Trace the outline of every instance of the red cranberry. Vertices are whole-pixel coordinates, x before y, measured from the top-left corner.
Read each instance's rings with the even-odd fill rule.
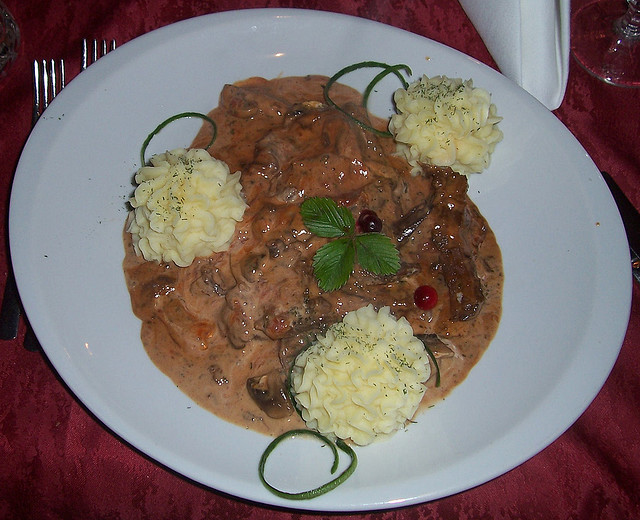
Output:
[[[432,309],[436,306],[438,299],[438,295],[436,290],[432,286],[426,285],[422,285],[415,290],[414,295],[414,302],[417,307],[423,310],[428,310]]]
[[[375,212],[369,209],[365,209],[360,212],[357,223],[360,230],[364,233],[377,232],[381,232],[382,228],[382,222]]]

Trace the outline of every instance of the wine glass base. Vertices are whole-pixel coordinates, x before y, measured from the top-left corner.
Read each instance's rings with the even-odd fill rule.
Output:
[[[5,76],[8,68],[15,60],[17,56],[17,50],[20,40],[20,35],[18,27],[15,21],[11,14],[0,0],[0,78]]]
[[[620,2],[618,11],[615,7],[615,3],[610,0],[597,0],[586,5],[577,11],[572,18],[571,49],[573,56],[582,67],[589,73],[607,83],[621,87],[640,88],[640,38],[626,37],[619,34],[614,28],[616,23],[625,13],[625,3]]]

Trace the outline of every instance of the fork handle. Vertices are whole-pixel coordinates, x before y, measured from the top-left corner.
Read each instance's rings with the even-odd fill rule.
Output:
[[[16,284],[13,274],[10,270],[7,277],[1,308],[0,306],[0,340],[7,340],[16,339],[18,332],[19,322],[21,311],[21,306]]]

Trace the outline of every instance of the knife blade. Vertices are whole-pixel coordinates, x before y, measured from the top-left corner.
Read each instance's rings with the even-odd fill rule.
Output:
[[[640,282],[640,212],[636,209],[610,175],[603,170],[601,173],[616,203],[624,225],[630,249],[633,276],[639,284]]]

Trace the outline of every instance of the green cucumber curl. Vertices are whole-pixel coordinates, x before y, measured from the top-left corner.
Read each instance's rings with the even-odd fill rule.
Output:
[[[357,466],[357,457],[353,449],[340,438],[335,443],[315,430],[296,429],[283,433],[272,441],[261,456],[258,468],[260,480],[267,489],[275,495],[281,498],[292,500],[306,500],[315,498],[328,492],[334,489],[348,479],[354,472]],[[268,457],[283,440],[300,435],[304,435],[316,437],[328,445],[333,454],[334,460],[331,469],[331,475],[337,471],[339,463],[339,458],[338,449],[347,454],[351,460],[349,465],[340,475],[326,483],[316,488],[306,491],[293,493],[280,490],[272,485],[266,480],[265,474],[265,467]]]
[[[367,108],[369,96],[375,86],[385,77],[390,74],[394,74],[400,81],[405,89],[410,86],[402,74],[403,70],[409,77],[412,73],[410,67],[404,64],[390,65],[385,63],[374,61],[364,61],[343,68],[331,77],[328,81],[323,90],[325,101],[331,106],[343,113],[362,128],[375,134],[382,137],[393,137],[390,131],[381,131],[358,119],[338,105],[330,96],[329,92],[334,83],[343,76],[358,69],[367,68],[382,68],[383,70],[374,77],[372,81],[368,84],[363,94],[363,108]]]
[[[147,136],[142,145],[140,154],[141,166],[146,165],[145,156],[146,150],[152,138],[160,132],[164,128],[171,123],[179,119],[185,118],[196,117],[202,119],[207,122],[212,126],[212,137],[209,143],[205,149],[209,149],[215,141],[217,136],[217,126],[211,118],[204,114],[196,112],[183,112],[170,117],[162,122]]]

